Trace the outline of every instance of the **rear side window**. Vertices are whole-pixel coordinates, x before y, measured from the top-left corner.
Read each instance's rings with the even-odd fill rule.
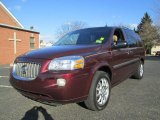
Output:
[[[137,33],[133,32],[134,34],[135,39],[136,41],[137,47],[142,47],[142,42],[140,37]]]
[[[141,39],[138,34],[133,31],[134,30],[124,29],[127,39],[127,41],[129,45],[129,47],[140,47],[141,45]]]

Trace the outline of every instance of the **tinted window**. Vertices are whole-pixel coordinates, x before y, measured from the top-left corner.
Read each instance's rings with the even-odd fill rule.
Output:
[[[89,44],[101,44],[105,43],[108,39],[110,34],[111,29],[106,27],[107,28],[98,28],[84,29],[75,31],[67,34],[63,37],[56,43],[53,45],[74,45]]]
[[[133,31],[134,30],[124,29],[127,39],[127,41],[129,45],[129,47],[132,47],[141,46],[141,39],[138,34]]]
[[[141,47],[142,46],[142,42],[140,36],[138,34],[134,32],[134,36],[138,47]]]
[[[134,35],[132,31],[128,29],[125,29],[126,37],[127,37],[127,41],[129,45],[129,47],[135,47],[136,45],[136,41]]]

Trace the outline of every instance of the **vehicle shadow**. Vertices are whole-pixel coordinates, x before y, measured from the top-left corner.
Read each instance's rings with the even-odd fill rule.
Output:
[[[89,110],[85,104],[84,102],[80,102],[76,104],[83,108]]]
[[[160,61],[160,56],[145,56],[145,59],[151,61]]]
[[[45,110],[47,109],[44,109],[44,108],[40,106],[41,107],[34,106],[34,107],[26,112],[24,116],[21,120],[38,120],[38,112],[41,112],[44,117],[45,120],[54,120],[50,114]]]

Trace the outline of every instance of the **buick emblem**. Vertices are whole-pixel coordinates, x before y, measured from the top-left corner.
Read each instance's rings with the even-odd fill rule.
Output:
[[[21,68],[21,70],[22,74],[26,74],[26,73],[28,69],[26,65],[23,65]]]

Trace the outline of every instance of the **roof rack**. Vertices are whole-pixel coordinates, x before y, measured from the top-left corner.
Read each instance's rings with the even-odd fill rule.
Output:
[[[120,28],[127,29],[131,30],[131,29],[125,26],[120,26]]]

